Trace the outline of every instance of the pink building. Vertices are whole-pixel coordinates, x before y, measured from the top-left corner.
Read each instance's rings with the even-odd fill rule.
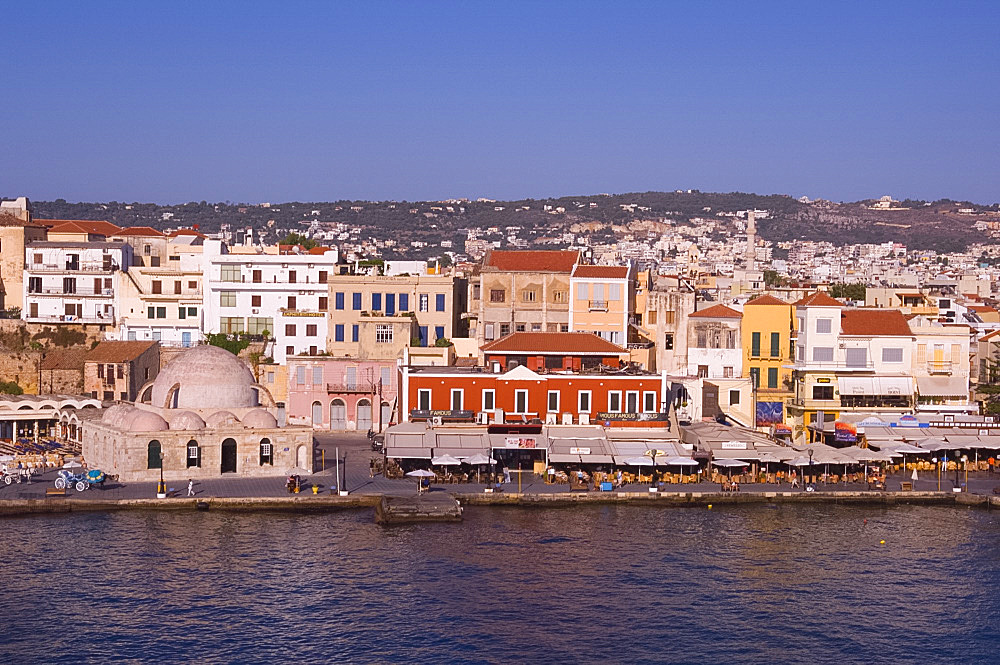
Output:
[[[332,430],[383,431],[390,423],[398,422],[397,392],[399,383],[398,368],[395,360],[357,360],[346,358],[296,356],[288,358],[287,424],[310,425],[315,429]]]

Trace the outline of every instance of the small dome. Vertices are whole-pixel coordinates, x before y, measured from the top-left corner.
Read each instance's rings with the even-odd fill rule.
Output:
[[[258,390],[254,375],[247,364],[235,355],[221,348],[210,345],[201,345],[184,352],[171,361],[159,372],[152,385],[150,405],[160,408],[185,409],[211,409],[250,408],[259,406]]]
[[[140,411],[139,412],[132,418],[129,424],[129,430],[133,432],[165,431],[169,429],[168,423],[162,417],[155,413],[148,411]]]
[[[112,417],[112,420],[109,424],[120,430],[129,430],[131,426],[131,422],[142,412],[141,410],[130,406],[128,409],[122,411],[117,415]]]
[[[240,423],[239,419],[232,413],[228,411],[218,411],[208,416],[205,421],[208,427],[213,428],[236,425]]]
[[[273,429],[277,428],[277,421],[274,415],[263,409],[256,409],[244,415],[242,422],[245,427],[259,429]]]
[[[201,430],[205,429],[206,423],[198,414],[190,411],[184,411],[170,419],[170,429],[175,430]]]
[[[119,420],[126,414],[135,409],[131,405],[125,404],[116,404],[104,410],[101,419],[103,423],[113,426],[117,426]]]

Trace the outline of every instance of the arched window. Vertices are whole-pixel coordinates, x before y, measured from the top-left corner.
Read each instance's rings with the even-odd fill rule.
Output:
[[[317,401],[312,403],[312,425],[317,426],[322,425],[322,404]]]
[[[187,468],[201,467],[201,448],[196,440],[190,440],[187,444]]]
[[[356,413],[357,417],[356,426],[357,430],[362,431],[366,431],[372,427],[372,403],[367,399],[362,399],[357,402]]]
[[[260,465],[273,465],[273,446],[268,438],[263,438],[260,442]]]
[[[227,438],[222,442],[221,449],[221,473],[237,473],[237,442],[232,438]]]
[[[346,403],[341,399],[337,398],[332,401],[330,405],[330,429],[335,430],[346,430]]]
[[[147,469],[159,469],[162,465],[162,456],[161,445],[158,440],[153,440],[148,443],[147,450]]]

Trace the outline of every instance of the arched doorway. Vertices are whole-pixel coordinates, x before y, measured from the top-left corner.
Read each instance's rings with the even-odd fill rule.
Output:
[[[231,438],[227,438],[222,442],[221,449],[221,473],[235,473],[237,470],[237,444],[235,440]]]
[[[162,465],[162,451],[160,442],[157,440],[153,440],[148,443],[147,450],[147,469],[160,469]]]
[[[392,414],[390,404],[387,402],[381,402],[380,418],[380,422],[382,429],[386,428],[390,423],[392,418]]]
[[[346,405],[344,401],[340,399],[336,399],[331,402],[330,409],[330,430],[346,430]]]
[[[259,455],[259,462],[260,466],[267,465],[273,465],[273,448],[269,438],[264,438],[260,440]]]
[[[307,470],[309,469],[307,457],[307,447],[304,445],[299,445],[296,450],[296,465],[298,468]]]
[[[371,402],[366,399],[360,399],[357,404],[357,430],[362,431],[362,430],[366,431],[372,427],[372,409]]]
[[[312,403],[312,411],[311,415],[312,425],[315,427],[322,425],[322,406],[320,402],[317,401]]]
[[[190,440],[187,444],[187,468],[201,468],[201,448],[196,440]]]

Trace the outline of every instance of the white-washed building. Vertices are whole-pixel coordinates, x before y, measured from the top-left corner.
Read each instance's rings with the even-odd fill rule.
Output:
[[[743,356],[740,335],[742,314],[722,304],[718,304],[692,313],[688,317],[688,333],[687,370],[688,375],[704,378],[734,378],[742,376],[742,364]]]

